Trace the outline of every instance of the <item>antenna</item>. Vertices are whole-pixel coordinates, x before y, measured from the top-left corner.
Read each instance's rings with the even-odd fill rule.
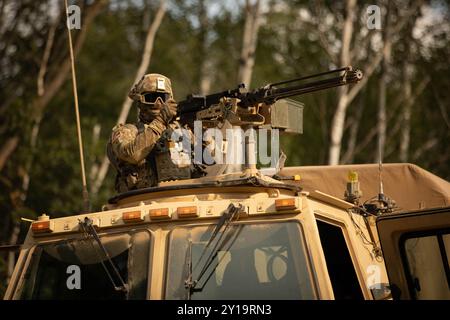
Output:
[[[378,200],[381,202],[383,200],[384,196],[383,184],[382,177],[382,168],[383,170],[382,163],[382,149],[380,141],[378,144],[378,154],[379,164],[378,168],[379,174],[379,189]]]
[[[379,164],[379,195],[384,194],[383,182],[382,177],[382,171],[383,167],[382,166],[382,161],[380,157]]]
[[[380,142],[378,147],[379,166],[379,187],[378,202],[384,207],[386,206],[387,202],[386,196],[384,195],[384,191],[382,175],[383,167],[383,159],[382,161],[383,154],[381,144]]]
[[[73,88],[75,107],[78,141],[79,145],[80,161],[82,177],[82,184],[83,206],[85,212],[90,212],[90,207],[89,194],[87,188],[85,169],[84,163],[83,146],[80,121],[78,99],[77,90],[77,86],[75,68],[74,59],[72,39],[71,34],[69,20],[68,4],[67,0],[65,0],[66,17],[66,21],[68,33],[69,43],[69,47],[71,63],[72,77]]]
[[[384,194],[383,177],[382,178],[383,169],[383,165],[381,144],[379,144],[378,151],[378,157],[379,157],[378,161],[379,185],[379,189],[378,196],[372,198],[368,200],[360,207],[363,214],[370,214],[378,216],[385,213],[389,213],[393,212],[396,208],[396,202]],[[346,191],[345,195],[347,197],[353,193]],[[346,200],[350,202],[352,201]]]

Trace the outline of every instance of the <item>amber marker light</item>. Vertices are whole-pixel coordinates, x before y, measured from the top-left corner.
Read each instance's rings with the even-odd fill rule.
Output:
[[[197,217],[198,215],[196,206],[187,206],[185,207],[178,207],[177,210],[177,214],[179,218],[193,217]]]
[[[349,171],[348,174],[348,182],[358,182],[358,173],[355,171]]]
[[[130,212],[125,212],[122,214],[122,218],[125,223],[141,222],[145,220],[141,211],[132,211]]]
[[[275,207],[277,211],[288,210],[293,210],[297,209],[296,203],[295,202],[295,198],[286,198],[284,199],[279,199],[275,200]]]
[[[150,209],[149,212],[150,219],[154,220],[157,219],[170,219],[169,210],[168,208],[159,208],[157,209]]]
[[[42,233],[51,232],[53,231],[50,225],[50,221],[37,221],[39,222],[34,222],[31,227],[33,233]]]

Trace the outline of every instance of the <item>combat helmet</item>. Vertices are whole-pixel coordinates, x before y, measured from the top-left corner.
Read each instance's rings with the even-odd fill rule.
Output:
[[[163,102],[169,99],[173,99],[173,95],[171,83],[170,79],[163,75],[155,73],[151,73],[143,76],[134,86],[131,90],[128,95],[132,100],[140,102],[146,104],[154,104],[159,97]]]

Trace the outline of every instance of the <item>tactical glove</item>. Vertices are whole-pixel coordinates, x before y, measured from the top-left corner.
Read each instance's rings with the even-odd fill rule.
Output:
[[[170,99],[166,102],[162,103],[159,101],[156,102],[155,105],[159,104],[160,112],[159,116],[157,117],[163,124],[167,126],[174,117],[176,116],[177,112],[177,105],[175,101],[176,100]]]

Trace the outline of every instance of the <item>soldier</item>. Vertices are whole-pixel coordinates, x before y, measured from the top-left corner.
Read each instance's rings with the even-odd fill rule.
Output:
[[[177,105],[173,97],[170,79],[160,74],[147,74],[137,83],[129,93],[129,97],[136,102],[139,112],[139,121],[135,124],[120,124],[114,127],[107,148],[108,158],[117,171],[115,187],[117,192],[122,193],[130,190],[156,186],[158,182],[170,180],[187,179],[191,177],[191,168],[190,155],[175,147],[181,140],[173,142],[171,138],[174,130],[181,128],[180,124],[174,120],[177,112]],[[190,143],[191,136],[181,138]]]

